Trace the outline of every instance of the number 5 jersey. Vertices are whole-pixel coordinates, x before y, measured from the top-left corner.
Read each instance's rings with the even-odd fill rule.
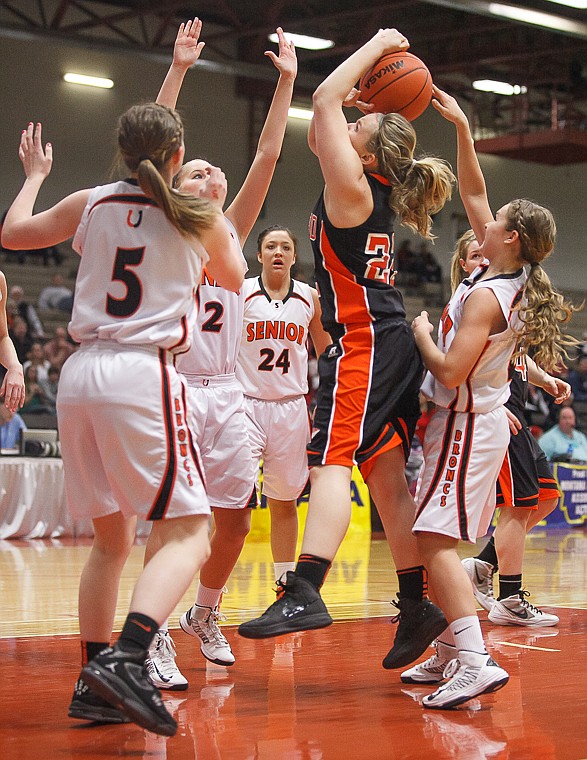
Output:
[[[111,340],[128,345],[150,344],[176,352],[188,349],[195,319],[194,292],[207,254],[201,246],[196,251],[166,219],[162,210],[142,192],[136,181],[126,180],[92,189],[73,241],[73,249],[82,256],[76,282],[76,293],[69,330],[75,341]]]

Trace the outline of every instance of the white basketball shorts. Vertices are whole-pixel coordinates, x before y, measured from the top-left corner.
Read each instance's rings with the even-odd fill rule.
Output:
[[[194,432],[202,460],[210,505],[214,508],[239,509],[247,506],[255,487],[257,472],[256,463],[253,459],[249,442],[246,417],[244,409],[242,388],[234,375],[203,377],[187,375],[189,405],[192,415],[191,427]]]
[[[417,511],[413,532],[423,531],[442,534],[466,541],[475,542],[477,538],[486,534],[495,508],[496,498],[496,483],[509,442],[510,435],[504,406],[487,413],[452,412],[441,407],[434,413],[426,430],[423,449],[424,463],[416,495]]]
[[[75,518],[96,518],[120,511],[126,517],[137,515],[143,519],[154,520],[210,513],[197,446],[188,424],[186,383],[175,369],[171,354],[156,348],[127,346],[108,341],[98,341],[83,347],[65,362],[60,378],[57,402],[57,410],[68,507]]]
[[[309,476],[307,453],[306,449],[310,439],[310,427],[307,407],[304,396],[281,400],[263,400],[245,396],[245,407],[249,429],[249,436],[253,457],[257,463],[263,458],[263,495],[274,499],[288,501],[297,499],[303,490]]]

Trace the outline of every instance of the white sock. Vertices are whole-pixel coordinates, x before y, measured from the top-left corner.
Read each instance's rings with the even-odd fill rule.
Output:
[[[199,582],[196,600],[196,604],[199,606],[208,607],[214,610],[219,604],[224,588],[216,589],[207,588],[200,583]]]
[[[276,581],[280,580],[285,574],[286,572],[295,570],[296,562],[292,561],[293,562],[274,562],[274,572]]]
[[[168,618],[161,624],[159,628],[159,632],[162,633],[168,632],[169,628],[169,618]]]
[[[463,653],[477,655],[481,658],[487,658],[487,651],[483,639],[479,619],[477,615],[472,616],[467,616],[456,620],[449,624],[449,628],[454,638],[455,645],[459,653]]]

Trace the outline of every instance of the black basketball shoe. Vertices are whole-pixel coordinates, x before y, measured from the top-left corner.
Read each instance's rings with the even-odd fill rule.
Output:
[[[266,638],[299,631],[316,629],[330,626],[333,621],[319,593],[311,583],[288,570],[285,582],[278,581],[278,598],[260,617],[244,623],[239,626],[238,633],[244,637],[255,639]]]
[[[80,676],[75,685],[72,700],[68,712],[68,717],[89,721],[105,723],[129,723],[130,719],[126,715],[96,694],[87,686]]]
[[[392,603],[399,609],[399,613],[392,622],[399,622],[393,646],[383,661],[383,667],[388,670],[407,666],[418,658],[426,649],[446,628],[448,624],[442,611],[427,598],[420,601],[398,597],[398,601]]]
[[[152,685],[145,668],[146,651],[129,652],[122,650],[117,643],[113,648],[105,649],[86,665],[82,671],[82,678],[91,689],[125,714],[134,722],[142,727],[155,733],[167,736],[174,736],[177,730],[177,723],[165,708],[159,691]]]

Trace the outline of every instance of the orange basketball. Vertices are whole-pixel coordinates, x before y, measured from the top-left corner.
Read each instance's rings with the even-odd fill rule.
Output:
[[[425,64],[413,54],[406,52],[398,52],[384,55],[376,63],[360,80],[361,99],[374,105],[378,113],[399,113],[411,122],[423,113],[429,104],[432,96],[432,78]]]

